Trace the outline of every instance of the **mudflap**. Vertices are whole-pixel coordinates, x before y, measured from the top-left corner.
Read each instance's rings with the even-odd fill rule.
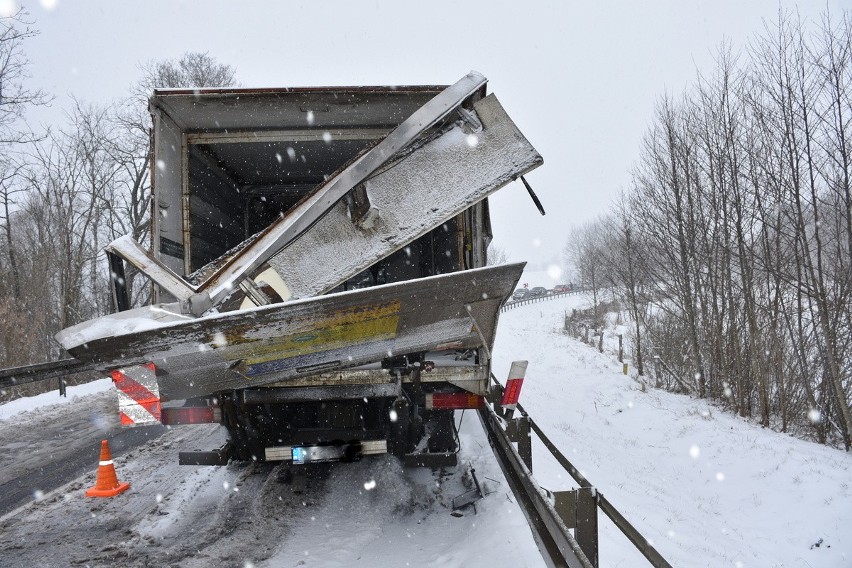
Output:
[[[232,442],[228,442],[217,450],[205,451],[183,451],[179,452],[179,465],[210,466],[222,466],[227,465],[233,455],[234,449]]]

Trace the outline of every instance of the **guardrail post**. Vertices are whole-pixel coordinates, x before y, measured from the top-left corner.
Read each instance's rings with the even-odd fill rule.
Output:
[[[574,529],[574,537],[583,552],[594,568],[598,568],[598,533],[597,510],[597,493],[595,487],[584,487],[576,490],[552,492],[555,499],[554,508],[568,529]]]
[[[517,448],[518,454],[528,469],[531,474],[533,470],[532,463],[532,445],[530,419],[526,416],[521,416],[508,422],[506,428],[506,435],[511,442],[517,443]]]
[[[530,428],[530,422],[528,417],[524,416],[518,418],[518,451],[520,456],[532,474],[533,469],[532,462],[532,442]]]
[[[575,532],[575,537],[580,547],[594,567],[598,568],[598,534],[597,511],[597,494],[595,488],[581,488],[577,490],[578,497],[577,502],[577,522]]]

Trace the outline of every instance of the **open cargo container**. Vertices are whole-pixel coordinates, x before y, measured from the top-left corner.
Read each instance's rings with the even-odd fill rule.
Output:
[[[119,378],[149,385],[157,406],[153,416],[166,424],[221,421],[232,436],[226,451],[182,453],[184,463],[225,463],[228,458],[301,461],[337,459],[391,450],[411,464],[454,464],[457,445],[452,410],[481,406],[489,384],[490,356],[499,309],[519,280],[522,264],[484,269],[491,235],[487,195],[543,162],[491,95],[486,97],[485,78],[473,72],[454,86],[252,89],[155,90],[150,102],[153,125],[152,186],[152,252],[141,252],[125,239],[109,249],[154,279],[155,306],[123,312],[65,330],[57,337],[74,356],[99,363]],[[125,401],[126,423],[146,421],[132,397]],[[121,279],[116,277],[116,298],[121,298]]]

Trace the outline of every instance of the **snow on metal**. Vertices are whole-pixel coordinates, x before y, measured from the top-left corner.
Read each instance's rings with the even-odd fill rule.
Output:
[[[473,105],[485,128],[478,134],[469,134],[464,124],[459,124],[403,158],[391,162],[387,168],[367,181],[365,185],[375,216],[369,229],[351,222],[345,202],[339,203],[312,228],[298,236],[292,243],[270,259],[269,263],[281,276],[295,297],[304,297],[318,294],[331,289],[475,204],[520,175],[540,165],[543,159],[517,129],[494,96],[491,95]]]
[[[435,97],[404,121],[374,147],[291,211],[244,250],[224,269],[199,286],[200,290],[206,290],[215,305],[231,293],[234,283],[255,270],[295,238],[307,230],[348,192],[371,175],[394,155],[407,146],[460,105],[488,81],[480,74],[473,71]],[[344,275],[343,280],[355,274],[355,272]]]
[[[104,369],[152,362],[162,372],[157,381],[163,401],[202,396],[228,389],[258,386],[326,371],[372,363],[390,356],[432,350],[440,346],[464,349],[481,348],[483,339],[492,344],[500,307],[519,280],[524,263],[465,271],[284,303],[223,313],[190,320],[140,323],[155,314],[148,307],[94,319],[86,329],[58,336],[64,347],[75,357]],[[471,324],[472,314],[481,328],[478,333]],[[126,325],[129,320],[135,323],[129,330]]]

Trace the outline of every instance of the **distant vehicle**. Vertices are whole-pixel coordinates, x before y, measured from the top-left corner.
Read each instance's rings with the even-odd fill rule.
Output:
[[[529,296],[530,291],[524,288],[520,288],[516,290],[515,291],[512,298],[515,301],[521,300]]]
[[[553,289],[553,293],[556,294],[564,293],[572,291],[571,290],[571,286],[570,286],[566,284],[558,284],[560,285],[556,285]]]
[[[546,296],[547,294],[547,290],[543,287],[535,287],[530,290],[528,297],[537,297]]]

